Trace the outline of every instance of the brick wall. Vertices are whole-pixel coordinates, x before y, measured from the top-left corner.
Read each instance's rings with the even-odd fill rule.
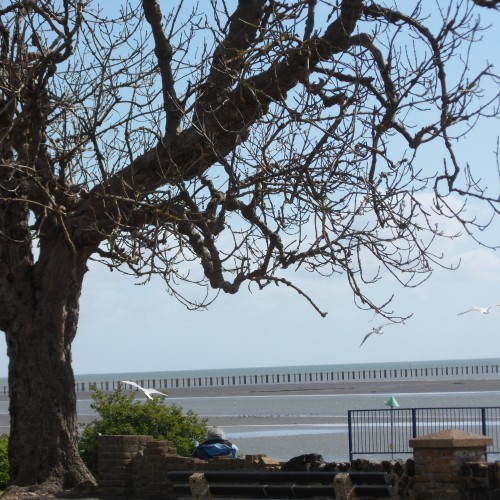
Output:
[[[131,462],[137,460],[148,442],[153,442],[152,436],[142,436],[138,435],[128,436],[115,435],[117,436],[99,436],[99,487],[105,495],[119,497],[127,496],[133,489],[131,469]]]
[[[329,463],[324,465],[325,470],[336,472],[360,471],[385,472],[390,473],[397,492],[397,499],[406,500],[458,499],[465,500],[500,500],[500,462],[486,464],[485,451],[492,438],[451,430],[414,439],[409,442],[414,449],[414,458],[404,462],[397,460],[379,461],[359,459],[349,462]],[[123,498],[160,499],[168,498],[172,500],[176,498],[167,479],[167,472],[175,470],[280,470],[283,464],[273,458],[262,455],[248,455],[244,458],[235,459],[224,457],[215,458],[208,461],[179,456],[170,441],[156,441],[150,436],[99,436],[99,488],[103,496]]]
[[[208,461],[179,456],[170,441],[156,441],[150,436],[99,436],[99,489],[102,495],[121,498],[130,497],[153,499],[176,499],[167,478],[167,472],[171,470],[198,470],[202,471],[211,470],[278,470],[282,467],[278,460],[262,455],[248,455],[244,458],[235,459],[224,457],[215,458]]]
[[[465,462],[475,462],[479,468],[486,465],[486,446],[492,444],[492,438],[458,430],[451,429],[444,431],[424,436],[410,440],[410,444],[413,448],[415,467],[415,482],[414,491],[416,500],[448,500],[489,499],[489,496],[477,496],[478,492],[473,492],[470,488],[472,481],[466,481],[463,475]]]

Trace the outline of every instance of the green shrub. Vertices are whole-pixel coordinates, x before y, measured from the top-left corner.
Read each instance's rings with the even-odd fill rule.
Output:
[[[148,400],[144,403],[134,400],[134,394],[127,395],[123,394],[123,389],[121,385],[113,393],[105,394],[92,386],[92,396],[93,402],[90,407],[95,410],[100,418],[85,426],[79,442],[80,455],[93,474],[97,476],[98,464],[98,435],[150,435],[157,439],[167,439],[172,442],[180,455],[190,456],[194,448],[194,439],[201,442],[206,434],[206,425],[207,419],[199,419],[197,415],[190,410],[185,414],[180,406],[173,404],[164,404],[164,397]]]
[[[9,472],[8,449],[8,441],[9,437],[8,434],[2,434],[0,437],[0,490],[5,489],[8,484],[9,480]]]

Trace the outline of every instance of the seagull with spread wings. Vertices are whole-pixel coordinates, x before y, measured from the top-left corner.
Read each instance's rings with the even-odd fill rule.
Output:
[[[387,323],[374,328],[367,334],[365,336],[359,347],[361,347],[363,344],[368,338],[370,336],[373,334],[377,334],[380,335],[384,333],[383,330],[384,327],[390,325],[394,324],[392,323]]]
[[[149,388],[144,388],[142,387],[138,384],[134,382],[130,381],[121,381],[121,383],[126,384],[128,384],[142,391],[143,391],[147,398],[151,399],[152,401],[153,397],[152,398],[151,394],[156,394],[164,396],[168,395],[161,392],[160,392],[155,389]]]
[[[494,304],[490,306],[484,307],[476,306],[457,314],[457,315],[461,315],[466,314],[466,313],[475,311],[484,314],[489,314],[491,309],[494,307],[496,307],[500,306],[500,302],[499,304]]]

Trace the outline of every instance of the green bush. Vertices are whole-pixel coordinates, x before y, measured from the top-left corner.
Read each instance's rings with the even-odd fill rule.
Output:
[[[0,437],[0,490],[5,489],[8,484],[9,480],[9,472],[8,449],[8,441],[9,437],[8,434],[2,434]]]
[[[167,439],[172,442],[180,455],[190,456],[194,448],[194,439],[201,442],[206,434],[206,425],[207,419],[199,419],[197,415],[190,410],[185,414],[180,406],[173,404],[164,404],[164,397],[148,400],[144,403],[134,400],[134,394],[127,395],[123,394],[123,389],[121,385],[113,393],[105,394],[92,386],[92,396],[93,402],[90,407],[95,410],[100,418],[85,426],[79,442],[80,455],[93,474],[97,476],[98,464],[98,435],[150,435],[157,439]]]

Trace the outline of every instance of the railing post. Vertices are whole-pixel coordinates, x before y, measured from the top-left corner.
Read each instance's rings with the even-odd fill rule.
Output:
[[[412,408],[412,437],[415,438],[417,437],[417,430],[416,413],[416,409],[414,408]]]
[[[481,409],[481,417],[482,429],[482,433],[485,437],[487,435],[486,420],[486,409],[487,408],[483,407]]]
[[[348,436],[349,456],[349,460],[351,463],[353,458],[352,445],[352,427],[351,414],[352,410],[348,410]]]

